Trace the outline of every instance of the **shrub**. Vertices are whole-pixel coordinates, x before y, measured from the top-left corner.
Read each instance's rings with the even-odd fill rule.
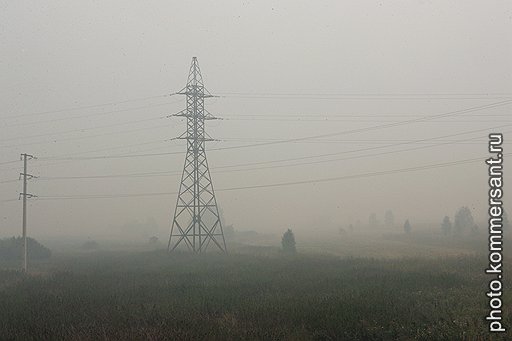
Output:
[[[284,252],[289,253],[295,253],[296,251],[296,244],[294,235],[291,229],[288,229],[284,234],[282,238],[282,247]]]

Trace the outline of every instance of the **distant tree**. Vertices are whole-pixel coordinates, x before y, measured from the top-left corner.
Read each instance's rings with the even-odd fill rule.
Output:
[[[378,226],[378,224],[377,215],[375,213],[371,213],[369,216],[369,227],[374,228]]]
[[[353,224],[349,224],[349,227],[348,228],[350,232],[353,232],[354,230],[354,225]]]
[[[457,234],[461,234],[465,231],[474,227],[475,223],[473,217],[469,208],[467,207],[462,207],[460,208],[459,208],[455,215],[454,222],[454,229]]]
[[[452,224],[449,217],[447,216],[445,216],[441,224],[441,229],[444,235],[449,235],[452,230]]]
[[[296,244],[294,235],[291,229],[288,229],[284,234],[282,238],[282,247],[284,252],[289,253],[295,253],[296,251]]]
[[[338,230],[339,234],[345,234],[346,232],[345,228],[341,227],[340,226]]]
[[[149,238],[149,243],[155,245],[153,244],[157,244],[159,242],[159,238],[157,236],[153,236]]]
[[[408,234],[409,233],[411,232],[411,226],[409,220],[407,219],[404,224],[404,232]]]
[[[394,215],[392,211],[391,210],[387,210],[385,214],[385,219],[384,217],[386,227],[391,228],[394,226]]]
[[[0,242],[0,259],[9,261],[14,260],[19,260],[22,258],[23,242],[23,237],[11,237],[13,238],[1,239]],[[47,248],[34,239],[27,237],[27,255],[29,260],[35,260],[46,259],[51,257],[51,251]]]
[[[503,209],[502,220],[502,229],[504,230],[508,230],[510,227],[510,223],[508,219],[508,215],[506,211],[504,210]]]

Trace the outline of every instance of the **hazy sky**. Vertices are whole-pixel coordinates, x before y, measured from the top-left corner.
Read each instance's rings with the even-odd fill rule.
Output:
[[[50,160],[54,158],[184,152],[184,141],[168,141],[185,130],[184,120],[161,118],[185,107],[184,97],[164,96],[179,90],[185,85],[191,58],[197,55],[207,88],[222,97],[207,100],[207,110],[226,120],[207,122],[208,133],[221,141],[208,144],[209,149],[274,142],[268,145],[208,151],[208,157],[217,197],[227,222],[239,229],[280,233],[284,228],[323,229],[366,219],[374,211],[382,221],[386,209],[392,209],[400,223],[408,217],[412,222],[438,222],[464,204],[470,207],[481,221],[485,216],[487,183],[485,165],[480,162],[426,170],[295,185],[228,191],[224,189],[357,175],[483,157],[487,155],[486,135],[491,131],[511,132],[512,89],[512,4],[507,1],[256,1],[0,1],[0,86],[0,200],[17,199],[22,183],[16,181],[21,168],[19,153],[31,153],[40,159],[29,162],[29,171],[40,178],[29,183],[30,192],[41,197],[30,202],[29,227],[32,236],[70,236],[123,235],[123,224],[155,218],[164,239],[176,202],[176,195],[149,196],[84,200],[82,196],[162,193],[177,192],[185,154],[85,160]],[[21,202],[0,202],[0,236],[20,234]],[[166,172],[176,172],[166,176],[104,177],[96,176]],[[446,113],[454,114],[415,122],[409,120]],[[48,199],[65,196],[78,197],[70,200]],[[84,179],[65,179],[65,177],[92,177]],[[310,138],[332,133],[332,137]]]

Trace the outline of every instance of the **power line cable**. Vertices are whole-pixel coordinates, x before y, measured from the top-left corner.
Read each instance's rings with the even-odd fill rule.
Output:
[[[130,178],[147,177],[160,176],[174,174],[178,175],[182,172],[174,171],[162,171],[160,172],[150,172],[136,173],[118,174],[96,175],[74,176],[52,177],[39,177],[37,181],[58,180],[67,180],[88,179],[94,179],[117,178]]]
[[[35,121],[19,123],[6,125],[3,127],[9,127],[24,126],[38,124],[52,123],[60,121],[92,117],[109,115],[115,113],[140,110],[149,108],[166,106],[168,105],[177,103],[179,101],[174,101],[170,102],[162,103],[158,104],[148,105],[136,107],[107,111],[103,111],[98,113],[89,113],[84,115],[74,116],[69,116],[58,118],[46,120]]]
[[[414,123],[427,121],[443,117],[453,116],[475,111],[503,106],[511,104],[512,100],[508,100],[484,105],[443,113],[429,116],[425,116],[413,119],[406,120],[393,123],[384,124],[368,127],[342,131],[343,132],[338,132],[297,138],[285,140],[270,142],[241,146],[225,147],[222,149],[235,149],[278,144],[291,142],[311,139],[315,139],[334,136],[371,131],[373,130],[389,128]]]
[[[352,157],[332,159],[281,165],[251,168],[231,169],[216,171],[214,173],[223,173],[247,171],[298,166],[332,162],[354,159],[385,155],[435,147],[453,143],[444,141],[441,143],[405,149],[388,151],[375,154],[371,154],[357,155]],[[88,179],[116,178],[151,177],[159,176],[180,175],[182,172],[174,171],[162,171],[158,172],[150,172],[140,173],[120,174],[77,176],[55,177],[40,177],[39,180],[65,180]],[[256,165],[278,163],[301,160],[349,153],[353,153],[383,148],[403,145],[408,143],[403,142],[387,146],[372,147],[361,149],[345,151],[334,153],[303,157],[268,161],[248,163],[243,164],[227,165],[212,168],[213,170],[220,169],[246,167]],[[487,128],[447,135],[450,136],[455,136],[484,131],[494,128]],[[415,142],[430,140],[434,140],[446,137],[447,136],[441,136],[420,140],[416,140]],[[459,141],[465,141],[482,138],[478,136]]]
[[[404,173],[417,171],[431,169],[446,167],[470,163],[481,162],[489,156],[478,158],[461,160],[443,163],[424,165],[420,166],[374,172],[344,176],[297,181],[271,184],[258,185],[228,188],[220,189],[220,191],[226,191],[261,188],[278,187],[294,185],[306,184],[323,182],[327,182],[350,179],[361,178],[394,174]],[[508,153],[504,156],[512,155],[512,153]]]
[[[375,156],[379,156],[398,153],[423,149],[442,146],[452,143],[446,142],[437,144],[429,145],[397,150],[388,151],[370,154],[358,155],[347,157],[333,159],[313,161],[296,163],[292,164],[278,165],[258,167],[242,169],[233,169],[222,172],[237,172],[259,170],[266,169],[285,168],[299,166],[317,164],[334,162],[364,158]]]
[[[370,144],[368,145],[385,144],[391,142],[403,142],[414,143],[419,140],[409,139],[404,139],[400,140],[396,139],[368,139],[364,140],[352,139],[347,139],[343,140],[322,140],[302,141],[298,141],[298,143],[328,144]],[[279,139],[270,139],[248,138],[231,138],[227,139],[219,139],[225,142],[250,141],[263,142],[281,140]],[[481,140],[472,142],[463,142],[456,140],[442,140],[445,142],[450,142],[454,144],[480,144],[485,140]],[[512,144],[512,142],[503,142],[503,144]],[[431,144],[431,142],[416,142],[421,143]]]
[[[16,180],[4,180],[0,181],[0,184],[11,183],[21,181],[18,179],[14,179]]]
[[[174,95],[172,94],[168,95],[162,95],[143,97],[137,98],[121,101],[104,103],[100,104],[87,105],[83,106],[70,107],[62,109],[51,110],[39,112],[27,113],[19,113],[15,115],[7,116],[1,118],[4,119],[17,118],[31,116],[37,116],[49,114],[58,113],[88,109],[106,106],[113,105],[122,104],[131,102],[140,101],[159,98],[163,98],[168,97]]]
[[[251,113],[247,114],[223,114],[221,118],[240,117],[249,117],[247,118],[256,117],[269,117],[271,118],[276,117],[295,118],[299,117],[326,118],[334,117],[333,118],[345,117],[362,118],[370,118],[395,117],[399,117],[416,118],[410,114],[401,113],[403,114],[383,113],[378,114],[372,113],[360,113],[356,114],[338,113],[328,113],[330,114],[322,113],[289,113],[287,114],[283,113],[279,114],[257,113]],[[464,116],[468,117],[510,117],[509,113],[488,113],[484,114],[470,114]]]
[[[161,116],[157,117],[149,118],[116,123],[85,128],[78,128],[70,130],[67,130],[56,132],[39,134],[27,136],[19,136],[11,138],[4,139],[0,141],[0,142],[32,138],[37,137],[44,137],[49,136],[60,135],[69,133],[74,132],[81,132],[98,129],[114,127],[150,121],[158,120],[166,118],[165,116]]]
[[[13,160],[11,161],[1,162],[0,165],[4,165],[9,164],[21,162],[20,160]]]
[[[406,93],[402,92],[394,93],[359,93],[355,92],[337,93],[299,93],[267,92],[244,92],[223,91],[215,93],[221,95],[245,95],[249,96],[253,95],[258,96],[311,96],[346,97],[346,96],[353,97],[351,96],[367,97],[373,97],[377,96],[382,97],[410,96],[415,97],[437,97],[442,96],[442,97],[479,96],[504,96],[511,97],[512,93],[494,93],[488,92],[456,93]]]
[[[362,178],[379,176],[396,174],[412,172],[439,168],[448,167],[464,164],[479,162],[483,162],[488,156],[483,157],[468,159],[432,164],[396,169],[364,173],[334,177],[295,181],[266,184],[232,187],[216,189],[219,191],[229,191],[266,188],[289,186],[305,184],[328,182],[350,179]],[[98,199],[121,198],[136,197],[151,196],[174,195],[178,192],[160,192],[158,193],[144,193],[122,194],[113,195],[109,194],[74,195],[54,196],[39,196],[37,200],[61,200],[84,199]],[[512,155],[512,153],[508,153],[503,155],[504,156]]]
[[[512,103],[512,100],[508,100],[464,109],[429,116],[425,116],[413,119],[401,121],[393,123],[384,124],[332,133],[308,136],[290,139],[268,142],[219,148],[209,149],[209,151],[220,150],[225,150],[247,148],[272,145],[314,139],[336,136],[346,134],[358,133],[387,128],[436,119],[442,117],[453,116],[475,111],[493,108],[507,105]],[[162,153],[132,154],[130,155],[115,155],[99,156],[76,158],[70,158],[42,157],[38,160],[82,160],[105,159],[125,158],[136,157],[146,157],[161,156],[184,153],[185,152],[164,152]]]
[[[19,201],[19,199],[8,199],[6,200],[0,200],[0,203],[4,203],[11,202]]]
[[[430,141],[444,138],[457,136],[486,131],[498,128],[504,128],[502,127],[512,126],[512,123],[511,125],[492,127],[474,130],[461,132],[453,134],[446,135],[416,140],[412,142],[402,142],[390,144],[382,146],[369,147],[352,150],[336,152],[307,156],[290,158],[278,160],[270,161],[257,162],[247,163],[247,166],[257,165],[280,162],[285,162],[296,161],[315,158],[334,156],[343,154],[361,152],[379,149],[399,146],[404,145]],[[219,166],[214,168],[220,168]],[[231,167],[229,166],[223,166],[226,167]]]
[[[478,100],[501,99],[509,98],[512,96],[481,96],[477,97],[473,96],[462,97],[446,96],[377,96],[329,96],[321,95],[323,96],[303,95],[292,96],[286,95],[223,95],[218,92],[220,98],[245,99],[268,99],[291,100],[434,100],[432,99],[441,100]]]
[[[239,118],[231,118],[223,116],[223,120],[228,121],[239,121],[272,122],[301,122],[305,123],[316,122],[328,123],[337,122],[360,122],[383,123],[396,122],[396,120],[388,120],[378,119],[380,120],[370,119],[365,120],[363,119],[340,119],[336,118],[332,119],[322,118]],[[440,123],[445,124],[450,123],[454,123],[458,124],[463,123],[474,123],[489,122],[489,120],[477,120],[474,119],[470,120],[446,120],[430,122],[428,123]],[[493,119],[493,121],[500,121],[509,122],[511,121],[508,117],[501,119]]]
[[[50,141],[54,143],[57,142],[69,141],[99,137],[115,135],[129,133],[142,131],[147,130],[160,129],[158,128],[169,127],[173,125],[168,123],[169,124],[163,124],[146,127],[140,128],[131,129],[104,133],[92,135],[80,136],[57,139]],[[34,145],[38,145],[43,142],[30,142],[28,143],[24,143],[13,145],[5,145],[0,147],[8,148],[12,148],[21,146]]]

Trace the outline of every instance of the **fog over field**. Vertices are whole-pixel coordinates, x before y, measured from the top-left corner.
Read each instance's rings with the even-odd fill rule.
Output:
[[[511,6],[506,2],[365,2],[358,3],[291,1],[172,2],[163,1],[152,4],[125,2],[2,2],[0,37],[5,53],[2,62],[0,162],[14,161],[24,152],[40,158],[28,164],[30,173],[41,177],[29,183],[29,191],[41,198],[32,200],[28,208],[32,236],[110,236],[122,239],[122,225],[154,219],[163,238],[168,231],[176,195],[99,199],[48,200],[44,197],[177,192],[185,154],[118,159],[49,161],[53,158],[120,155],[186,151],[184,141],[172,140],[186,130],[183,118],[161,119],[185,107],[183,96],[166,96],[184,88],[192,55],[197,56],[207,89],[221,97],[206,100],[206,109],[225,120],[207,121],[207,133],[221,141],[207,143],[207,151],[218,202],[228,223],[245,230],[274,232],[291,227],[302,230],[330,229],[367,219],[373,211],[382,219],[386,210],[392,209],[400,226],[407,217],[416,223],[439,223],[444,215],[452,215],[459,206],[469,206],[480,223],[486,219],[486,166],[478,162],[412,172],[276,187],[227,191],[221,189],[356,175],[485,157],[487,128],[502,126],[503,133],[510,129],[509,104],[416,122],[373,129],[366,128],[509,101],[512,84],[510,69],[512,38],[504,34],[510,27]],[[22,206],[17,202],[1,203],[1,236],[19,234]],[[67,177],[114,175],[150,172],[176,172],[167,176],[61,179]],[[1,165],[1,180],[16,180],[21,170],[21,162]],[[17,199],[21,183],[1,183],[0,200]],[[325,135],[331,136],[242,148],[208,151],[214,149]],[[301,158],[307,159],[224,169],[220,167]]]

